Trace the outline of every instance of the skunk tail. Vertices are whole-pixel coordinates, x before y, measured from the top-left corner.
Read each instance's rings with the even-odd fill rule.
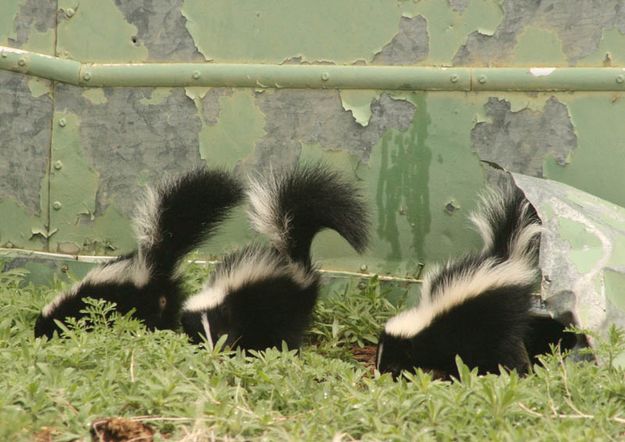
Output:
[[[272,174],[264,180],[251,180],[248,194],[250,201],[249,217],[255,230],[268,236],[275,248],[297,262],[310,264],[310,249],[313,238],[320,231],[327,228],[337,231],[357,252],[363,252],[367,245],[369,223],[367,210],[362,197],[354,185],[341,177],[338,173],[320,164],[295,167],[297,168],[278,174]]]
[[[199,168],[178,177],[164,181],[155,188],[149,188],[134,220],[134,225],[138,243],[138,252],[140,260],[144,260],[155,274],[171,274],[184,256],[209,236],[226,217],[229,210],[238,204],[243,198],[243,186],[231,175],[224,171]]]
[[[530,263],[536,263],[538,257],[539,245],[538,235],[542,230],[541,223],[538,215],[520,189],[510,183],[499,188],[487,190],[481,197],[481,203],[476,211],[469,217],[476,227],[484,243],[482,254],[499,258],[503,260],[512,259],[528,259]]]

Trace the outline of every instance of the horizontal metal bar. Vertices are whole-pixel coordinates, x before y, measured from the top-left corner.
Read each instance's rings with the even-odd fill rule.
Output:
[[[232,64],[210,63],[171,63],[87,64],[76,61],[0,46],[0,69],[14,71],[84,87],[177,87],[200,86],[274,88],[351,89],[417,90],[432,91],[617,91],[625,91],[625,69],[612,67],[510,68],[484,68],[462,67],[456,68],[411,66],[311,65]]]
[[[13,248],[4,248],[0,247],[0,260],[5,260],[10,261],[16,259],[55,263],[61,263],[76,262],[90,264],[94,265],[117,259],[117,256],[72,255]],[[360,273],[329,269],[318,269],[323,276],[334,279],[355,279],[370,278],[375,275],[372,273]],[[421,284],[422,280],[414,278],[408,278],[390,275],[377,275],[378,281],[407,284]],[[193,263],[202,265],[213,266],[221,262],[217,260],[189,259],[187,263]],[[3,269],[0,264],[0,271]]]

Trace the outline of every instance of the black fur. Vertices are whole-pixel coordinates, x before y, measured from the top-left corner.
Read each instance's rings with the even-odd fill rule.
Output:
[[[83,300],[88,297],[114,302],[118,312],[124,314],[134,309],[134,317],[141,319],[149,329],[171,329],[176,327],[182,302],[182,282],[176,271],[183,257],[214,231],[220,222],[224,220],[231,208],[240,202],[243,197],[242,185],[225,171],[197,169],[170,181],[165,182],[156,189],[156,199],[152,202],[146,200],[144,210],[148,215],[136,217],[135,224],[138,235],[138,248],[134,252],[97,267],[67,293],[59,294],[49,312],[42,311],[35,323],[35,336],[52,337],[55,331],[61,332],[54,320],[64,322],[68,317],[81,318],[85,307]],[[131,277],[142,273],[144,269],[148,269],[146,278]],[[104,271],[110,271],[106,279],[95,275]],[[142,270],[135,273],[127,268]]]
[[[434,302],[441,301],[451,295],[449,291],[450,283],[462,281],[465,293],[469,285],[466,281],[481,281],[477,270],[481,268],[507,269],[510,282],[494,284],[444,310],[438,311],[427,325],[413,333],[407,328],[404,334],[391,327],[392,333],[388,332],[388,325],[379,338],[377,368],[382,372],[389,372],[396,376],[403,370],[411,371],[418,368],[433,372],[439,377],[458,376],[455,359],[458,354],[470,368],[477,368],[479,373],[497,372],[500,366],[526,373],[531,365],[525,343],[531,324],[529,312],[532,294],[537,284],[538,233],[535,229],[540,222],[536,213],[520,191],[512,187],[501,188],[502,199],[486,199],[480,210],[481,216],[491,228],[492,235],[488,238],[484,235],[485,244],[492,238],[492,246],[484,248],[481,252],[471,253],[451,262],[426,276],[430,291],[422,295]],[[523,268],[534,269],[536,277],[532,278],[532,273],[520,272],[515,276],[507,265],[514,261],[526,263]],[[514,241],[525,228],[534,235],[533,241],[520,243]],[[411,312],[421,316],[426,309],[420,305]],[[523,278],[517,278],[522,274],[529,275]],[[497,274],[507,274],[500,270]],[[411,320],[417,317],[409,316]]]
[[[311,262],[310,249],[314,236],[325,227],[339,232],[357,251],[363,251],[367,243],[368,221],[365,205],[356,188],[336,173],[321,165],[298,167],[268,179],[261,186],[271,191],[262,194],[270,199],[261,201],[272,210],[265,214],[253,201],[260,202],[258,193],[251,195],[252,206],[250,213],[252,224],[262,233],[268,234],[271,240],[271,247],[253,244],[226,257],[202,292],[189,300],[183,308],[182,319],[183,328],[194,343],[207,338],[214,344],[222,335],[228,335],[227,344],[247,350],[259,350],[279,346],[283,341],[292,349],[300,346],[303,334],[309,325],[319,289],[319,274]],[[248,272],[249,264],[264,271],[241,284],[228,288],[220,302],[207,308],[192,307],[194,302],[210,299],[217,287],[224,287],[224,281],[235,280]],[[210,329],[210,337],[202,324],[203,317]]]

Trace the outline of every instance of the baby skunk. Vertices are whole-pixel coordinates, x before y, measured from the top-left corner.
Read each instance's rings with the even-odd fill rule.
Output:
[[[522,374],[527,372],[530,362],[524,341],[530,324],[531,297],[539,276],[537,265],[539,243],[540,221],[534,209],[525,198],[521,191],[510,185],[488,193],[482,199],[481,207],[471,217],[484,243],[483,251],[470,254],[430,271],[423,280],[421,302],[417,307],[403,312],[389,320],[380,336],[377,353],[377,367],[380,372],[391,372],[395,378],[404,370],[413,371],[416,367],[431,372],[437,377],[458,376],[455,359],[458,354],[469,368],[477,368],[480,374],[499,371],[499,365],[509,369],[515,369]]]
[[[291,348],[299,348],[305,328],[309,325],[319,289],[319,275],[311,261],[310,250],[313,237],[324,228],[333,229],[346,239],[355,250],[362,252],[366,246],[368,231],[368,219],[365,205],[356,188],[336,173],[321,165],[302,166],[278,175],[273,175],[262,181],[251,181],[248,193],[251,207],[249,214],[254,229],[270,238],[271,246],[252,244],[225,257],[201,292],[187,300],[182,310],[182,326],[192,341],[198,343],[206,338],[210,346],[224,335],[228,335],[226,345],[247,350],[259,350],[280,346],[283,340]]]
[[[138,248],[129,254],[94,268],[78,283],[44,307],[35,324],[35,336],[52,337],[55,330],[61,332],[54,320],[63,321],[68,317],[79,318],[85,306],[83,299],[87,297],[101,299],[116,303],[118,311],[123,314],[135,309],[134,317],[143,320],[149,329],[171,329],[176,326],[182,301],[181,278],[176,272],[180,261],[223,221],[229,210],[243,199],[243,189],[241,184],[224,171],[197,169],[175,179],[164,182],[155,190],[149,188],[133,223],[138,241]]]

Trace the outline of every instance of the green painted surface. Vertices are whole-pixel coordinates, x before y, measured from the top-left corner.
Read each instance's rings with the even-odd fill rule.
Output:
[[[544,66],[561,66],[566,64],[566,56],[563,51],[561,42],[557,34],[553,31],[533,26],[528,26],[524,30],[517,38],[517,43],[514,49],[513,58],[515,65]],[[539,52],[536,48],[540,48]]]
[[[619,309],[625,312],[625,296],[622,295],[625,293],[625,274],[606,269],[604,272],[604,278],[606,290],[605,291],[607,299]]]
[[[469,33],[476,31],[484,35],[492,35],[502,18],[501,2],[497,0],[474,0],[470,1],[467,8],[461,12],[455,11],[450,8],[447,2],[438,0],[422,0],[414,2],[405,2],[405,13],[411,15],[422,15],[428,20],[428,32],[430,36],[430,52],[427,60],[428,64],[441,65],[451,65],[452,60],[458,49],[465,41]]]
[[[91,89],[86,89],[81,95],[86,98],[90,103],[95,104],[103,104],[107,102],[106,94],[105,96],[103,89],[99,88],[95,88]]]
[[[604,30],[602,36],[601,40],[596,51],[580,60],[578,65],[599,66],[625,66],[625,34],[621,33],[618,29],[614,28],[609,30]]]
[[[255,104],[252,90],[235,90],[231,96],[220,97],[220,110],[219,123],[212,125],[207,125],[204,121],[200,136],[200,150],[201,158],[213,165],[219,165],[233,167],[240,161],[249,160],[254,144],[264,133],[264,117]],[[240,125],[242,121],[246,121],[244,125]]]
[[[59,18],[57,48],[57,53],[61,56],[86,62],[109,61],[127,62],[134,61],[142,61],[147,59],[147,51],[143,43],[135,44],[131,38],[137,34],[137,28],[133,25],[129,24],[115,4],[113,0],[59,0],[59,9],[64,12],[64,17]],[[73,13],[68,14],[68,9],[72,9]]]
[[[370,60],[397,32],[401,11],[399,3],[374,0],[318,0],[313,2],[306,0],[185,0],[181,10],[187,20],[187,26],[198,48],[207,60],[224,61],[254,61],[279,63],[287,59],[299,57],[309,61],[322,60],[331,60],[337,63],[350,63],[359,59]]]
[[[52,90],[51,82],[50,81],[34,77],[28,80],[28,87],[31,92],[32,96],[36,98],[46,94],[51,94]]]
[[[566,218],[558,218],[559,231],[562,236],[570,245],[570,249],[567,254],[572,263],[576,266],[581,275],[587,273],[595,267],[604,254],[602,243],[598,237],[587,230],[584,225]]]
[[[343,90],[340,92],[343,109],[351,112],[354,119],[361,126],[367,126],[372,115],[371,106],[371,102],[380,95],[379,91],[365,90]]]
[[[7,44],[9,38],[15,38],[15,33],[14,22],[15,18],[18,8],[19,4],[19,0],[2,0],[2,4],[0,6],[2,12],[0,14],[0,44]]]
[[[570,164],[561,166],[551,159],[547,158],[545,164],[545,176],[554,180],[566,183],[619,205],[625,207],[625,192],[623,192],[623,172],[625,168],[625,153],[622,142],[625,138],[625,127],[622,116],[625,112],[625,100],[620,95],[614,95],[605,93],[585,94],[579,93],[566,102],[568,106],[578,139],[578,147],[572,155]]]
[[[1,216],[0,229],[0,247],[14,247],[38,250],[44,249],[46,243],[45,238],[32,232],[45,231],[42,221],[29,213],[12,200],[6,199],[0,201],[0,212]]]
[[[146,105],[154,105],[162,103],[167,97],[171,95],[172,91],[172,88],[155,88],[152,92],[149,98],[144,98],[140,100],[140,103]]]

